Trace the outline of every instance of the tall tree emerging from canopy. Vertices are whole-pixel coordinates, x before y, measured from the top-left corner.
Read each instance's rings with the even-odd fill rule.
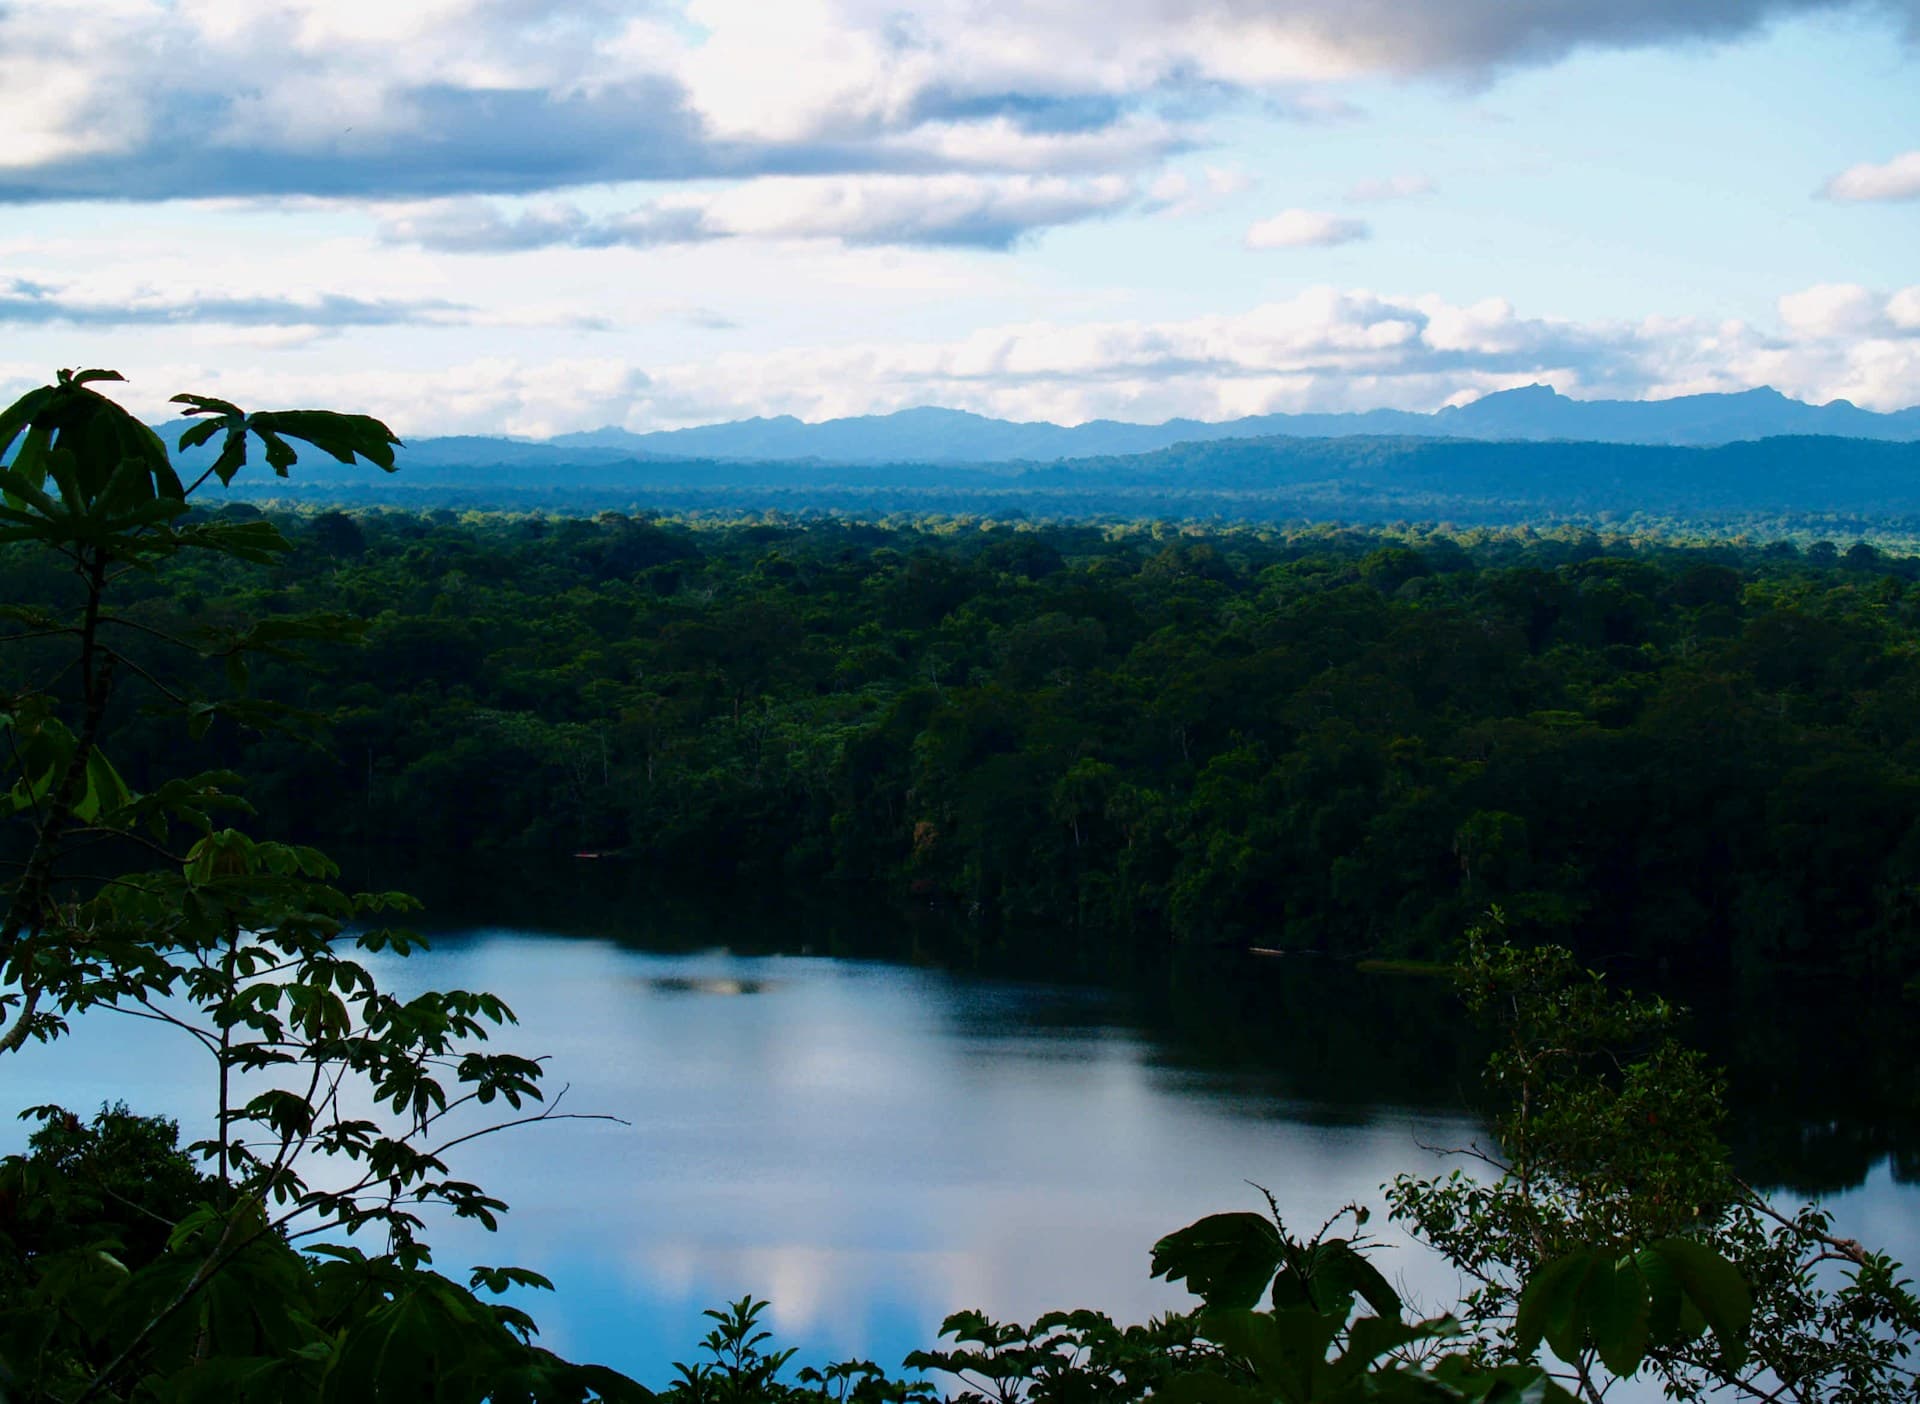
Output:
[[[645,1397],[637,1385],[606,1369],[573,1366],[532,1345],[533,1323],[521,1310],[474,1296],[546,1283],[521,1269],[478,1267],[466,1286],[432,1272],[423,1214],[433,1207],[492,1226],[503,1204],[451,1173],[446,1152],[479,1134],[559,1114],[542,1102],[538,1062],[484,1046],[512,1012],[490,993],[436,990],[403,1001],[381,989],[356,955],[417,949],[417,938],[367,923],[410,902],[398,893],[348,894],[322,852],[249,836],[239,777],[219,772],[127,780],[111,759],[114,726],[137,701],[160,709],[196,739],[211,726],[284,727],[310,720],[247,696],[248,658],[352,633],[337,619],[284,616],[190,632],[124,604],[126,577],[191,551],[264,562],[289,548],[270,523],[195,515],[189,501],[208,480],[230,483],[256,449],[284,477],[304,447],[392,471],[396,438],[374,418],[310,410],[249,414],[226,402],[185,394],[183,449],[219,440],[218,456],[196,482],[182,483],[159,436],[93,387],[115,372],[64,372],[0,414],[0,542],[29,543],[65,561],[73,584],[67,601],[0,603],[0,730],[8,776],[0,807],[14,864],[0,893],[0,1055],[65,1034],[76,1016],[160,1021],[201,1045],[208,1057],[212,1133],[189,1148],[207,1171],[159,1252],[132,1244],[123,1212],[75,1216],[114,1187],[92,1182],[111,1157],[86,1153],[17,1157],[0,1170],[6,1264],[0,1306],[0,1395],[17,1400],[232,1399],[583,1400]],[[48,1135],[121,1138],[163,1168],[173,1141],[117,1112],[87,1128],[47,1107]],[[190,692],[168,658],[223,659],[229,691],[216,698]]]

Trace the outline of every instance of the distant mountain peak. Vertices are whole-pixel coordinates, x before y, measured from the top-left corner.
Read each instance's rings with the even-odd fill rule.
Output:
[[[865,416],[861,418],[871,421],[885,421],[994,422],[987,417],[971,411],[932,405],[923,405],[904,408],[886,414]]]
[[[1273,413],[1218,423],[1176,418],[1153,425],[1102,419],[1066,426],[1041,421],[1017,422],[937,405],[917,405],[886,413],[806,422],[792,415],[765,416],[642,434],[612,425],[533,444],[471,438],[458,453],[470,459],[484,444],[497,461],[596,462],[664,457],[747,462],[802,461],[849,464],[972,464],[1063,461],[1141,454],[1181,444],[1257,438],[1437,437],[1488,441],[1550,441],[1707,447],[1768,438],[1818,436],[1896,441],[1920,441],[1920,407],[1887,413],[1864,410],[1841,398],[1819,406],[1791,398],[1772,387],[1645,400],[1575,399],[1537,381],[1428,413],[1387,409],[1342,413]]]
[[[1497,400],[1509,403],[1525,401],[1545,402],[1565,398],[1551,385],[1539,382],[1534,382],[1527,385],[1492,392],[1459,408],[1467,408]]]

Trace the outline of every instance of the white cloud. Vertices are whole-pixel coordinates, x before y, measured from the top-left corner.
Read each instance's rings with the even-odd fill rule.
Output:
[[[1248,247],[1258,249],[1318,247],[1329,247],[1363,240],[1369,237],[1370,229],[1364,221],[1329,213],[1296,208],[1286,210],[1249,228],[1245,241]]]
[[[1900,331],[1911,334],[1920,334],[1920,285],[1903,289],[1892,296],[1887,302],[1886,313],[1889,322]]]
[[[1210,116],[1253,92],[1276,114],[1343,111],[1335,86],[1354,78],[1437,74],[1474,79],[1580,50],[1736,39],[1775,19],[1849,0],[1673,0],[1624,4],[1592,0],[1221,0],[1196,10],[1189,0],[923,0],[904,8],[895,0],[404,0],[99,0],[15,0],[0,9],[0,121],[10,137],[0,161],[0,199],[156,199],[225,194],[423,197],[536,192],[609,181],[944,170],[1051,172],[1137,170],[1206,139]],[[1879,180],[1905,181],[1903,159],[1836,178],[1840,199]],[[1854,6],[1913,10],[1914,0],[1851,0]]]
[[[442,300],[373,300],[343,295],[243,296],[142,287],[131,290],[128,296],[111,300],[70,295],[61,289],[22,279],[0,282],[0,325],[27,326],[63,325],[90,327],[114,326],[191,325],[220,327],[339,328],[354,326],[441,325],[473,322],[471,309]]]
[[[1130,113],[1081,130],[1034,130],[1006,117],[926,122],[890,140],[887,147],[901,164],[933,164],[965,170],[1044,172],[1130,170],[1146,166],[1203,141],[1201,131],[1192,124],[1175,123],[1148,113]]]
[[[1852,167],[1829,180],[1823,190],[1829,198],[1845,202],[1896,201],[1920,198],[1920,149],[1904,153],[1882,164],[1863,163]]]
[[[1792,332],[1818,337],[1858,336],[1870,333],[1886,313],[1886,300],[1858,284],[1820,284],[1779,299],[1778,307],[1782,320]]]
[[[397,211],[382,224],[383,238],[445,252],[507,252],[549,247],[648,247],[739,238],[835,240],[848,245],[969,246],[1004,250],[1036,230],[1119,213],[1137,204],[1140,195],[1132,181],[1116,176],[1076,179],[1030,176],[941,175],[765,178],[711,192],[670,195],[613,215],[590,214],[573,204],[547,202],[513,212],[498,204],[473,200],[438,202]]]
[[[1396,407],[1426,410],[1518,384],[1542,381],[1578,396],[1639,398],[1770,385],[1814,403],[1841,397],[1882,411],[1920,402],[1920,284],[1889,295],[1869,293],[1870,334],[1857,335],[1855,316],[1801,315],[1773,331],[1745,323],[1671,319],[1591,323],[1526,316],[1501,299],[1460,306],[1443,300],[1320,287],[1232,314],[1168,321],[1030,322],[987,328],[954,339],[813,344],[638,365],[614,355],[540,362],[491,357],[435,370],[279,368],[261,359],[221,373],[186,362],[123,366],[155,408],[174,388],[221,394],[247,405],[319,403],[380,413],[405,434],[468,432],[545,434],[615,422],[644,430],[760,414],[794,414],[809,420],[934,403],[1017,419],[1218,419],[1262,412]],[[1781,300],[1784,308],[1854,307],[1854,298],[1814,289]],[[35,368],[0,364],[0,378],[34,376]]]
[[[113,388],[115,397],[153,424],[171,420],[179,413],[166,397],[180,391],[217,395],[253,409],[312,404],[378,416],[408,437],[424,433],[500,433],[541,436],[618,421],[651,392],[648,375],[616,358],[575,358],[532,365],[509,358],[483,357],[428,371],[397,372],[382,368],[322,372],[275,370],[265,361],[238,369],[219,369],[196,359],[120,365],[130,383]],[[46,377],[43,369],[0,363],[0,384],[38,384]]]

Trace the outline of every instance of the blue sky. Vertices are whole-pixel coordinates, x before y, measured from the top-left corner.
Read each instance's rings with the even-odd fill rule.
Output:
[[[380,412],[402,431],[550,433],[617,422],[641,430],[762,413],[822,417],[939,403],[1022,419],[1221,417],[1272,410],[1437,406],[1539,379],[1577,396],[1649,397],[1757,385],[1888,409],[1920,402],[1920,0],[1103,0],[683,0],[287,0],[18,0],[0,12],[0,201],[0,393],[41,381],[58,364],[117,365],[143,410],[183,388],[259,404],[315,403]]]

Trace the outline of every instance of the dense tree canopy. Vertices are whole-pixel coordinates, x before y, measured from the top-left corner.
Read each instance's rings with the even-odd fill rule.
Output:
[[[1090,530],[1036,534],[975,522],[888,528],[751,522],[694,532],[646,521],[316,516],[289,521],[304,554],[253,510],[193,511],[193,492],[244,467],[251,440],[283,475],[305,447],[391,469],[393,437],[377,420],[318,411],[255,413],[192,395],[183,442],[222,446],[190,487],[155,434],[94,389],[93,370],[32,392],[0,416],[0,526],[10,865],[0,943],[0,1056],[113,1012],[158,1021],[201,1045],[217,1095],[207,1134],[182,1150],[174,1123],[107,1106],[92,1121],[44,1104],[26,1154],[0,1160],[0,1392],[31,1402],[376,1399],[562,1404],[655,1397],[629,1378],[539,1349],[524,1311],[475,1295],[551,1285],[532,1270],[474,1265],[465,1286],[432,1270],[423,1214],[433,1207],[492,1226],[504,1206],[442,1158],[473,1138],[545,1118],[538,1061],[483,1045],[512,1012],[490,992],[388,993],[356,954],[409,952],[418,938],[378,922],[410,898],[337,889],[335,863],[284,838],[315,833],[449,849],[618,847],[706,872],[787,871],[889,884],[1012,926],[1033,918],[1148,943],[1280,940],[1354,952],[1439,942],[1452,912],[1495,904],[1455,958],[1461,992],[1510,1042],[1488,1070],[1499,1102],[1490,1180],[1399,1181],[1393,1212],[1478,1282],[1455,1313],[1416,1320],[1370,1258],[1358,1204],[1304,1238],[1273,1215],[1215,1214],[1160,1241],[1152,1270],[1198,1295],[1198,1310],[1127,1331],[1088,1311],[1005,1327],[968,1312],[948,1320],[955,1348],[908,1357],[1001,1400],[1165,1397],[1233,1404],[1605,1398],[1611,1379],[1651,1370],[1677,1399],[1733,1388],[1754,1399],[1912,1397],[1919,1309],[1893,1263],[1831,1234],[1817,1209],[1789,1218],[1732,1177],[1716,1137],[1721,1087],[1698,1057],[1663,1038],[1671,1007],[1615,995],[1561,946],[1515,947],[1497,908],[1538,930],[1624,934],[1655,957],[1885,973],[1905,968],[1907,574],[1863,546],[1805,569],[1771,557],[1603,549],[1600,542]],[[669,1400],[923,1400],[928,1388],[851,1360],[784,1384],[750,1296],[727,1309]],[[185,739],[259,777],[260,838],[226,822],[254,814],[233,770],[181,774]],[[1820,912],[1838,923],[1829,948],[1796,938]],[[1838,1291],[1813,1274],[1826,1260],[1850,1265]],[[337,752],[301,730],[336,719]]]
[[[1036,921],[1131,939],[1307,948],[1351,955],[1434,953],[1495,902],[1516,930],[1568,939],[1584,951],[1723,972],[1789,968],[1895,984],[1913,974],[1912,910],[1920,887],[1920,562],[1858,546],[1679,545],[1564,533],[1073,527],[965,519],[868,522],[327,512],[282,522],[307,548],[268,564],[180,563],[128,586],[153,625],[321,610],[359,618],[367,646],[333,653],[321,679],[256,662],[255,693],[334,714],[332,750],[214,731],[228,759],[259,778],[261,807],[292,835],[434,850],[622,851],[666,871],[873,883],[1014,927]],[[130,715],[130,766],[162,764],[168,737]],[[55,590],[23,556],[0,559],[14,590]]]

